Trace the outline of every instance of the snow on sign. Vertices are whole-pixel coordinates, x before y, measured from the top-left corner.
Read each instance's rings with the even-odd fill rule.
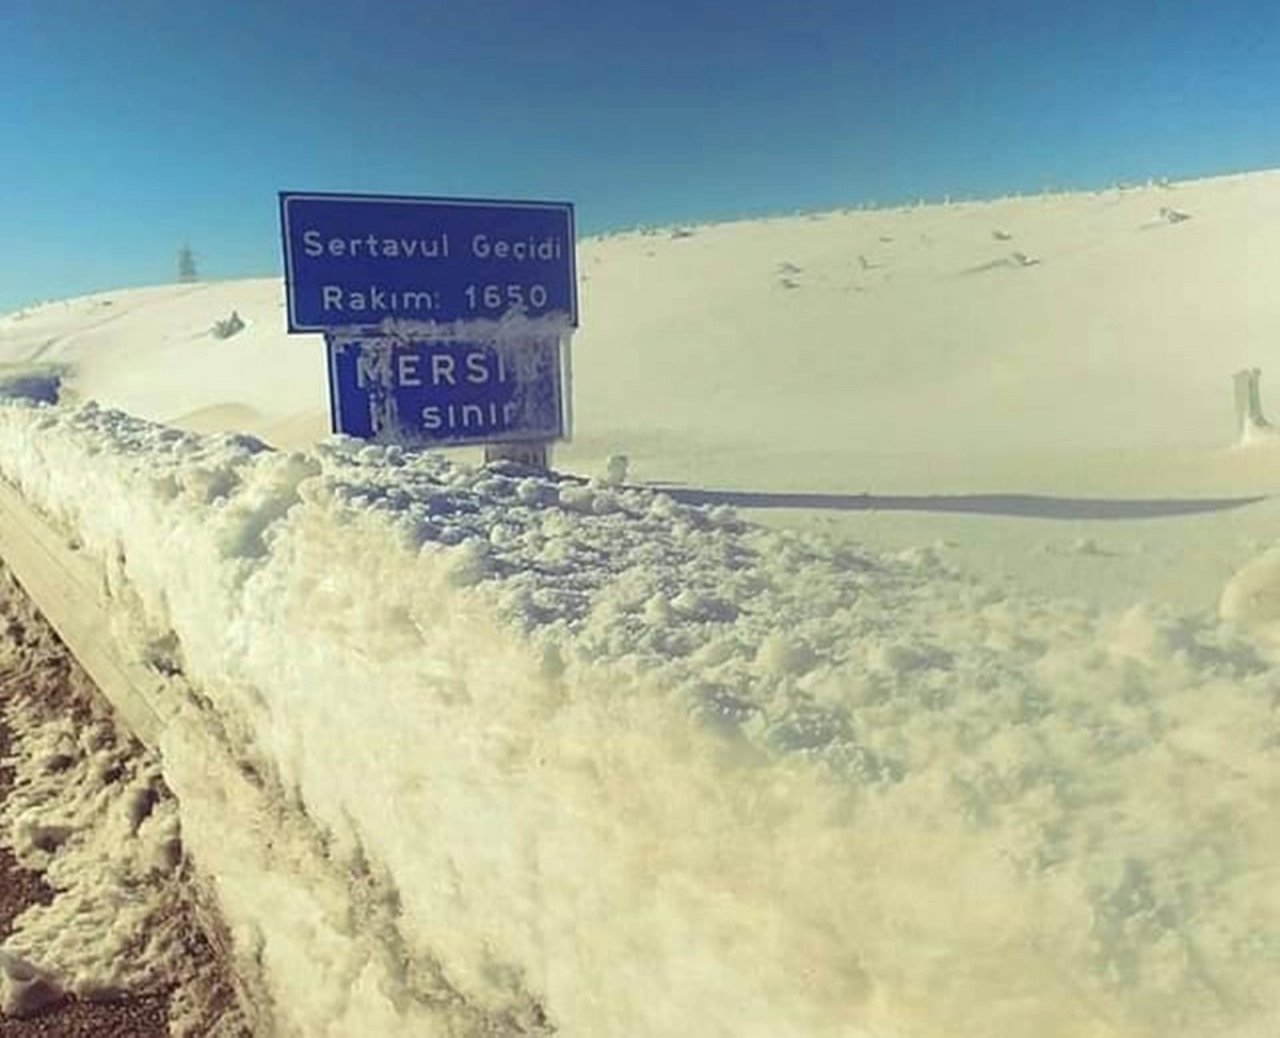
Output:
[[[515,310],[531,318],[559,316],[577,326],[573,212],[571,203],[422,198],[369,195],[281,192],[280,196],[289,330],[295,332],[378,328],[384,321],[447,322],[498,319]]]
[[[332,431],[374,441],[407,446],[450,445],[556,439],[566,434],[561,374],[562,352],[559,337],[543,337],[510,344],[439,340],[406,340],[377,336],[328,336]]]

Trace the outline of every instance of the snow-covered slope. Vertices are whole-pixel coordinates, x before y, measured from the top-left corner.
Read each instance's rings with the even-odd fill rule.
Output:
[[[1184,183],[881,211],[854,211],[617,235],[581,242],[578,257],[583,324],[574,342],[575,439],[555,450],[559,468],[599,474],[611,455],[627,454],[633,480],[750,491],[771,507],[770,493],[804,491],[837,495],[820,510],[769,512],[769,521],[828,531],[891,549],[942,543],[955,563],[979,573],[1003,572],[1022,588],[1115,607],[1149,596],[1195,608],[1211,608],[1221,583],[1268,539],[1273,519],[1264,507],[1205,523],[1195,516],[1161,523],[973,521],[955,516],[876,511],[876,502],[837,496],[1030,492],[1068,497],[1216,497],[1270,494],[1276,486],[1278,444],[1265,441],[1237,451],[1230,376],[1240,367],[1262,367],[1264,400],[1280,307],[1273,289],[1280,250],[1280,173],[1263,173]],[[36,307],[0,319],[0,381],[27,370],[64,378],[64,399],[87,399],[195,430],[237,429],[287,449],[312,445],[328,432],[323,350],[319,337],[286,335],[280,282],[265,279],[117,292]],[[235,310],[248,326],[229,340],[215,339],[211,329]]]
[[[1280,905],[1266,881],[1275,858],[1277,573],[1275,502],[1171,520],[1073,521],[1043,533],[1045,520],[863,511],[885,494],[1032,491],[1072,498],[1269,494],[1275,445],[1234,448],[1231,372],[1269,363],[1280,177],[1270,174],[1120,192],[829,215],[618,236],[580,246],[584,324],[574,343],[577,438],[556,457],[586,474],[625,451],[636,480],[741,489],[761,508],[786,489],[854,495],[779,516],[774,531],[641,488],[549,479],[326,439],[322,344],[285,335],[278,280],[172,287],[51,304],[0,320],[2,374],[61,380],[64,407],[0,407],[0,470],[100,567],[122,647],[173,678],[164,741],[165,780],[180,794],[184,840],[216,881],[244,966],[271,992],[284,1034],[859,1035],[1263,1036],[1276,1032]],[[1188,615],[1161,602],[1190,579],[1201,607]],[[204,437],[139,421],[144,417],[233,432]],[[229,340],[208,333],[234,309],[248,326]],[[1024,591],[1051,586],[1090,594],[1060,603]]]
[[[706,474],[747,489],[872,490],[885,493],[960,490],[980,481],[986,490],[1061,489],[1063,452],[1116,451],[1091,478],[1106,489],[1132,488],[1135,451],[1217,448],[1234,442],[1229,380],[1236,368],[1268,364],[1280,315],[1274,284],[1280,249],[1280,172],[1160,186],[882,211],[851,211],[592,238],[578,246],[583,322],[575,343],[576,443],[560,452],[566,462],[589,468],[617,449],[628,452],[641,479],[703,481]],[[327,433],[322,348],[318,336],[286,336],[280,283],[270,279],[117,292],[34,308],[0,319],[0,361],[69,363],[76,393],[142,416],[204,428],[229,423],[284,447],[304,446]],[[235,309],[249,326],[231,339],[216,340],[210,329]],[[1159,213],[1176,208],[1190,218],[1172,223]]]
[[[201,429],[236,427],[261,432],[275,421],[314,414],[313,437],[327,434],[326,376],[322,340],[314,336],[287,336],[283,329],[282,289],[279,280],[265,280],[172,286],[107,293],[38,307],[0,318],[0,359],[12,373],[33,366],[61,375],[65,399],[94,399],[149,417]],[[214,335],[214,324],[237,311],[247,326],[237,335],[221,340]]]

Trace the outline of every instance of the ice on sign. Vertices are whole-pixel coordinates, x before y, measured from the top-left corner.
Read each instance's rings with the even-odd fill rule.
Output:
[[[559,438],[565,434],[565,413],[561,390],[561,356],[559,339],[545,338],[506,344],[449,341],[411,341],[374,337],[330,341],[329,348],[333,431],[382,442],[415,445],[477,443]]]
[[[377,196],[284,193],[280,196],[290,331],[378,328],[386,321],[449,322],[499,319],[514,311],[532,318],[557,317],[576,327],[577,311],[572,207],[566,203],[447,200]]]

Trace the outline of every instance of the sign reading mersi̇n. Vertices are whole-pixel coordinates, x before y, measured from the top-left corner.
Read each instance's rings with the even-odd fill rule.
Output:
[[[553,337],[481,343],[452,340],[400,340],[385,336],[360,337],[331,336],[328,347],[332,430],[376,442],[413,447],[556,440],[565,435],[567,417],[563,394],[561,341]]]
[[[280,193],[289,331],[375,330],[386,321],[446,323],[500,319],[513,312],[532,318],[562,318],[570,327],[577,324],[573,210],[569,203],[397,197],[393,196],[284,192]]]

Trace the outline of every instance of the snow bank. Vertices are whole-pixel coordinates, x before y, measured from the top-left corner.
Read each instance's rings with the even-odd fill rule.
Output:
[[[164,780],[179,794],[184,842],[216,884],[245,972],[259,978],[284,1034],[831,1035],[1264,1036],[1280,1022],[1280,896],[1268,878],[1280,847],[1271,812],[1280,788],[1275,673],[1250,645],[1214,622],[1139,608],[1117,618],[1002,594],[949,573],[931,549],[882,558],[796,534],[770,533],[628,487],[560,482],[334,439],[308,454],[279,454],[244,436],[197,437],[87,405],[75,411],[17,403],[0,407],[0,471],[101,565],[121,644],[172,678],[163,746]]]
[[[0,646],[0,715],[10,742],[0,765],[14,772],[0,811],[0,837],[21,867],[38,872],[50,896],[26,908],[7,927],[0,949],[0,1016],[28,1016],[73,994],[81,999],[110,1001],[136,995],[168,995],[170,1030],[174,1035],[240,1035],[243,1022],[229,1004],[230,992],[192,918],[182,853],[177,804],[164,786],[158,756],[119,734],[112,719],[99,711],[83,675],[6,571],[0,574],[0,622],[7,634]]]
[[[18,1017],[30,1016],[62,1000],[65,996],[55,979],[37,967],[0,947],[0,1012],[7,1016]]]
[[[17,735],[13,759],[19,764],[18,781],[0,816],[21,865],[43,872],[45,881],[60,894],[52,903],[27,910],[5,947],[53,971],[70,991],[83,997],[106,997],[138,990],[157,990],[183,957],[176,874],[180,858],[177,806],[162,793],[158,762],[141,758],[114,739],[110,721],[44,717],[41,703],[15,699],[6,712],[6,722]]]

